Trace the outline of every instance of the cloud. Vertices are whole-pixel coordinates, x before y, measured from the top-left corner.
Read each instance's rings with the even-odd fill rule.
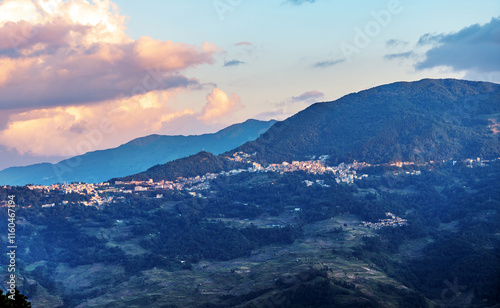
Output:
[[[0,5],[0,110],[28,107],[49,108],[54,106],[93,103],[120,97],[131,97],[139,93],[177,88],[200,87],[199,81],[181,74],[182,70],[204,64],[214,63],[214,55],[220,52],[219,47],[205,42],[200,46],[156,40],[149,37],[142,37],[133,41],[125,32],[125,17],[118,14],[116,6],[108,0],[90,2],[73,0],[67,1],[55,0],[47,1],[5,0]]]
[[[300,5],[306,3],[313,3],[317,0],[286,0],[287,3],[290,3],[294,5]]]
[[[225,62],[223,66],[225,67],[241,65],[241,64],[245,64],[246,62],[241,61],[237,60],[232,60],[230,61],[225,61]]]
[[[105,101],[90,105],[68,106],[61,106],[31,110],[10,115],[7,126],[0,133],[0,145],[5,145],[8,149],[17,151],[20,155],[43,156],[73,156],[96,150],[118,146],[135,138],[151,134],[178,134],[180,130],[190,133],[198,133],[220,127],[219,123],[221,119],[242,107],[239,98],[236,94],[229,95],[216,87],[206,97],[206,105],[198,110],[190,108],[175,108],[178,94],[187,91],[182,89],[160,90],[123,98]]]
[[[401,59],[406,59],[411,58],[416,56],[416,54],[412,51],[407,51],[409,52],[405,52],[389,54],[384,55],[384,59],[388,60]]]
[[[291,113],[287,113],[282,109],[278,109],[278,110],[263,112],[253,116],[252,118],[259,120],[266,121],[272,120],[276,120],[280,121],[285,119],[292,115]]]
[[[187,115],[194,115],[195,111],[188,108],[177,110],[166,104],[175,97],[179,90],[163,90],[139,94],[131,97],[106,101],[91,105],[69,106],[61,106],[34,110],[12,115],[6,128],[0,132],[0,143],[24,155],[51,156],[64,156],[82,154],[86,152],[119,145],[133,138],[143,136],[154,132],[158,133],[174,119]]]
[[[237,46],[253,46],[251,47],[255,46],[251,43],[246,41],[241,41],[243,42],[239,42],[234,45]]]
[[[300,102],[305,101],[307,102],[312,101],[316,101],[324,97],[324,93],[321,92],[316,90],[312,90],[314,91],[309,91],[304,93],[291,99],[294,102]]]
[[[60,17],[57,18],[42,25],[38,24],[32,24],[24,19],[17,22],[7,22],[2,25],[0,29],[0,50],[4,52],[10,51],[17,52],[17,56],[23,56],[30,55],[30,49],[36,46],[39,46],[33,51],[39,54],[41,49],[48,53],[56,48],[66,45],[72,36],[81,38],[87,34],[91,30],[91,26],[86,26],[79,24],[69,24]]]
[[[318,68],[323,68],[333,66],[337,64],[341,63],[345,61],[344,59],[341,59],[337,60],[331,60],[318,62],[313,65],[313,67]]]
[[[421,70],[441,66],[451,67],[454,71],[472,71],[481,73],[500,72],[500,59],[498,56],[500,53],[500,17],[492,18],[489,23],[483,25],[475,24],[465,28],[455,33],[443,34],[425,34],[419,39],[418,46],[432,46],[425,54],[425,59],[417,63],[414,68]]]
[[[118,10],[115,4],[108,0],[94,1],[94,3],[86,1],[39,0],[35,1],[29,0],[4,0],[0,5],[0,27],[4,27],[7,23],[14,23],[23,26],[21,32],[12,33],[9,37],[9,42],[14,43],[12,47],[18,47],[20,42],[36,41],[36,37],[40,35],[45,36],[37,27],[43,26],[56,20],[63,20],[70,24],[87,26],[92,28],[92,33],[87,33],[85,40],[86,45],[100,41],[108,43],[126,42],[131,40],[125,33],[125,17],[118,14]]]
[[[387,41],[386,42],[386,46],[389,48],[394,48],[398,47],[399,48],[403,48],[407,47],[410,43],[409,42],[398,39],[391,39]]]
[[[203,108],[201,113],[198,117],[198,119],[207,122],[209,122],[226,115],[232,112],[241,107],[240,99],[235,93],[230,97],[223,91],[215,87],[212,92],[206,96],[207,104]]]
[[[238,47],[234,49],[234,51],[238,58],[247,58],[247,61],[251,59],[248,58],[254,58],[257,50],[255,46],[251,43],[246,41],[235,43],[234,46]],[[238,64],[247,63],[240,60]]]

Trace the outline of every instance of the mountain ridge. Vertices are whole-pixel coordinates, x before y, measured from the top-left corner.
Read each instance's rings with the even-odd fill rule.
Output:
[[[441,159],[451,156],[467,157],[477,152],[487,156],[495,155],[500,152],[500,144],[497,134],[489,133],[490,118],[497,119],[500,112],[500,84],[449,79],[424,79],[416,82],[397,82],[349,94],[335,101],[316,103],[287,119],[278,123],[254,141],[249,142],[225,154],[230,155],[236,152],[257,153],[258,161],[270,163],[303,159],[307,156],[329,154],[335,163],[347,161],[387,162],[393,160],[407,160],[411,161]]]

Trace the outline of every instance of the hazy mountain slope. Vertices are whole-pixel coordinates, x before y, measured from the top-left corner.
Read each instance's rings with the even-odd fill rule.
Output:
[[[398,82],[347,95],[335,101],[315,104],[282,122],[278,123],[256,140],[245,144],[231,152],[240,151],[248,153],[257,152],[260,160],[266,162],[276,162],[295,159],[303,159],[309,155],[330,154],[332,162],[351,161],[387,162],[393,160],[423,160],[483,156],[497,156],[500,151],[499,135],[492,132],[491,126],[494,120],[498,121],[500,110],[500,85],[491,83],[447,79],[439,80],[424,79],[416,82]]]
[[[243,123],[230,126],[216,133],[193,136],[170,136],[154,135],[138,138],[116,148],[91,152],[62,161],[56,164],[39,164],[22,167],[8,168],[0,172],[0,185],[23,185],[28,183],[49,184],[66,181],[68,182],[79,181],[91,183],[104,181],[114,177],[125,176],[143,171],[154,165],[163,163],[197,153],[204,149],[216,155],[232,149],[248,141],[253,140],[275,123],[275,121],[265,121],[249,120]]]

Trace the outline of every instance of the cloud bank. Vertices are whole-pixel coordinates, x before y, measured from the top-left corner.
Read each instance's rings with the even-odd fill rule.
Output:
[[[439,66],[445,66],[450,67],[456,71],[468,70],[485,73],[496,72],[500,72],[500,31],[500,17],[492,19],[489,23],[483,25],[475,24],[465,28],[455,33],[443,34],[425,34],[419,39],[418,46],[432,46],[425,54],[425,59],[416,64],[415,68],[419,70],[427,69]]]
[[[89,105],[69,106],[61,106],[44,109],[37,109],[12,116],[8,125],[0,134],[0,144],[5,144],[14,149],[23,155],[48,156],[74,156],[99,149],[101,144],[106,140],[113,140],[115,146],[141,136],[170,130],[171,123],[188,122],[193,123],[200,120],[207,124],[215,123],[219,118],[230,114],[241,107],[240,98],[235,94],[229,95],[215,87],[206,98],[205,106],[199,111],[188,108],[179,109],[174,107],[173,101],[181,89],[155,91],[124,98],[111,100]]]
[[[205,43],[199,46],[155,40],[149,37],[142,37],[134,41],[125,34],[124,18],[115,13],[116,9],[109,0],[97,1],[93,4],[83,1],[53,1],[50,11],[44,11],[43,1],[9,0],[2,2],[0,10],[5,13],[0,16],[0,84],[0,109],[9,109],[31,107],[44,107],[97,102],[123,95],[134,96],[134,87],[142,85],[144,77],[154,72],[154,80],[149,81],[150,90],[197,86],[198,80],[181,75],[181,70],[203,64],[215,62],[213,56],[219,50],[214,44]],[[32,21],[22,20],[20,14],[31,17]]]

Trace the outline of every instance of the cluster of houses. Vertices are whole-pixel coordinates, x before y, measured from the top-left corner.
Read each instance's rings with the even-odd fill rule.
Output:
[[[470,168],[477,167],[483,167],[487,165],[490,161],[491,160],[480,159],[482,158],[478,157],[475,159],[466,159],[465,162],[466,166]]]
[[[247,163],[252,163],[253,161],[252,157],[253,158],[255,157],[257,153],[249,154],[242,152],[235,152],[237,153],[233,153],[232,157],[225,157],[228,159],[233,161]]]
[[[65,193],[65,194],[74,193],[85,195],[93,194],[97,194],[97,188],[103,185],[110,185],[107,183],[101,183],[97,184],[89,183],[90,184],[84,183],[73,183],[69,184],[65,183],[63,184],[55,184],[47,186],[41,185],[27,185],[26,187],[31,190],[41,190],[42,192],[61,191]]]
[[[83,195],[91,198],[89,201],[78,201],[79,204],[86,206],[99,206],[104,204],[109,203],[113,200],[113,197],[109,197],[101,196],[99,192],[105,191],[109,183],[73,183],[69,184],[65,183],[63,184],[55,184],[47,186],[41,185],[27,185],[26,187],[31,190],[39,190],[45,193],[49,193],[53,191],[60,192],[64,194],[69,194],[73,193]],[[50,203],[46,204],[43,204],[42,207],[52,207],[56,205],[55,203]],[[69,201],[62,201],[63,206],[64,205],[69,203]]]
[[[283,162],[280,164],[271,164],[263,168],[260,164],[252,161],[252,158],[257,154],[249,154],[242,152],[237,152],[227,159],[240,162],[253,163],[252,167],[247,170],[250,172],[278,172],[281,174],[289,172],[304,171],[313,174],[319,174],[332,173],[334,176],[337,183],[352,183],[357,180],[368,176],[366,175],[357,175],[355,171],[365,167],[369,167],[371,164],[361,163],[355,161],[351,164],[340,163],[340,165],[331,167],[326,165],[326,160],[330,157],[327,155],[321,155],[317,160],[315,156],[310,157],[310,160],[304,161],[292,161],[291,163]]]
[[[400,226],[407,225],[407,220],[396,216],[389,212],[385,212],[386,216],[391,218],[379,220],[380,221],[375,223],[362,221],[363,226],[375,229],[379,229],[383,227],[396,227]]]
[[[334,174],[337,183],[346,183],[350,184],[359,179],[366,177],[368,175],[357,175],[355,171],[372,165],[363,162],[361,163],[355,161],[351,164],[340,163],[340,165],[331,167],[326,165],[326,161],[329,157],[329,155],[320,155],[317,160],[315,156],[307,157],[311,160],[303,161],[292,161],[291,163],[283,162],[280,164],[271,164],[265,167],[263,167],[259,164],[253,161],[253,159],[257,153],[249,154],[242,152],[237,152],[227,159],[239,162],[251,163],[254,167],[249,168],[248,172],[278,172],[281,174],[288,172],[304,171],[308,173],[317,174],[321,174],[330,173]]]

